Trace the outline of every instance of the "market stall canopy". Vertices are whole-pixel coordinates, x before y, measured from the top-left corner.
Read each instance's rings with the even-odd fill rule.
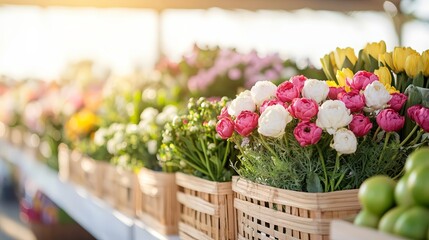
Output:
[[[0,5],[34,5],[44,7],[58,6],[75,7],[89,7],[112,8],[147,8],[161,11],[165,9],[206,9],[216,7],[226,9],[233,9],[258,10],[262,9],[271,10],[295,10],[305,8],[317,10],[345,11],[384,11],[385,0],[0,0]],[[390,2],[398,6],[401,0],[390,0]]]

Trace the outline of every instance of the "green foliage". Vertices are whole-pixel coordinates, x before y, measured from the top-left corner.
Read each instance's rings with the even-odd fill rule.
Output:
[[[217,134],[215,129],[218,114],[226,104],[227,100],[226,97],[219,101],[210,101],[204,98],[197,99],[190,99],[188,105],[187,113],[176,118],[173,122],[167,123],[162,134],[163,138],[163,143],[158,153],[158,157],[163,168],[163,170],[169,172],[178,170],[183,172],[214,181],[229,181],[233,173],[229,163],[235,164],[236,160],[236,151],[231,143],[220,138]]]

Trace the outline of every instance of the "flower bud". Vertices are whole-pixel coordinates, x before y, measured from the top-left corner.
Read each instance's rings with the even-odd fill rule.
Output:
[[[258,121],[259,115],[253,112],[249,111],[242,111],[237,117],[235,121],[235,130],[242,136],[247,136],[251,134],[258,124]]]
[[[406,58],[405,65],[405,71],[408,76],[413,77],[417,76],[419,73],[423,71],[423,61],[421,56],[419,56],[421,55],[417,53],[415,54],[411,54]]]
[[[232,136],[234,129],[234,123],[232,120],[232,119],[226,117],[219,120],[216,126],[216,131],[221,138],[223,139],[227,139]]]
[[[353,132],[347,129],[343,128],[340,129],[334,133],[333,141],[331,145],[331,147],[335,149],[339,154],[351,154],[355,152],[357,148],[357,141],[356,137]]]
[[[397,112],[392,109],[385,109],[381,111],[380,111],[376,118],[376,121],[380,128],[387,132],[394,132],[398,131],[403,128],[405,121],[405,117],[402,116]]]
[[[315,100],[306,98],[297,98],[293,100],[291,104],[288,108],[289,111],[294,118],[297,118],[303,121],[309,121],[314,117],[317,115],[319,106]]]
[[[346,66],[345,65],[344,65],[346,58],[350,61],[350,63],[354,66],[357,60],[357,58],[354,52],[354,49],[349,47],[347,48],[339,48],[337,47],[335,52],[334,53],[334,57],[335,63],[339,70]],[[347,67],[351,67],[349,66],[347,66]]]
[[[353,118],[349,125],[349,129],[358,137],[361,137],[366,135],[367,134],[368,134],[372,127],[373,126],[370,119],[364,115],[362,114],[356,114],[352,116],[354,117]]]
[[[379,54],[382,54],[386,52],[386,45],[384,41],[380,41],[380,42],[367,43],[363,50],[365,53],[371,56],[375,59],[378,59]]]
[[[322,132],[323,132],[321,128],[320,128],[314,123],[312,123],[307,121],[303,121],[303,122],[298,123],[293,132],[294,135],[296,139],[300,144],[302,147],[315,144],[321,139]]]
[[[274,105],[266,108],[264,112],[261,115],[258,121],[258,131],[261,135],[269,137],[281,137],[285,132],[286,125],[292,120],[292,118],[287,110],[283,106],[279,105]]]
[[[392,77],[390,71],[387,67],[380,67],[380,68],[374,71],[374,74],[378,76],[379,80],[382,84],[386,86],[390,86],[391,85]]]
[[[405,69],[405,63],[408,56],[414,53],[418,53],[415,50],[409,47],[395,47],[392,57],[393,60],[394,70],[396,73],[403,72]]]
[[[423,72],[424,76],[429,76],[429,49],[425,51],[422,54],[423,68]]]
[[[378,55],[378,60],[380,68],[382,66],[387,67],[391,69],[395,68],[394,67],[392,55],[393,55],[392,52],[386,52]]]

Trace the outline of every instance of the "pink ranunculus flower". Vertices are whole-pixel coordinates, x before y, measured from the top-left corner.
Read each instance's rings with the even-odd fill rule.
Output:
[[[285,106],[283,107],[287,108],[287,103],[283,103],[283,102],[276,98],[275,99],[271,99],[264,101],[260,107],[259,112],[260,110],[260,114],[262,114],[268,106],[271,106],[279,104],[280,105]]]
[[[392,97],[388,103],[390,107],[391,108],[396,111],[399,112],[404,105],[408,98],[405,94],[401,93],[395,93],[391,94]]]
[[[218,121],[219,120],[226,117],[230,118],[231,117],[229,113],[228,112],[228,107],[226,106],[222,108],[220,115],[217,116]]]
[[[376,121],[380,128],[387,132],[394,132],[398,131],[403,128],[405,121],[405,117],[402,116],[397,112],[392,109],[385,109],[381,111],[380,111],[376,118]]]
[[[258,124],[258,120],[259,116],[257,113],[249,111],[242,111],[237,117],[235,121],[235,129],[240,135],[245,137],[249,135],[256,128]]]
[[[407,114],[409,118],[413,121],[416,121],[417,115],[420,109],[424,107],[423,106],[419,104],[411,106],[407,110]]]
[[[353,115],[353,118],[349,125],[349,129],[356,135],[354,136],[360,137],[364,136],[369,133],[369,132],[372,128],[373,125],[369,118],[363,114],[359,113],[361,114],[357,114]]]
[[[316,101],[312,99],[306,98],[297,98],[293,100],[291,104],[288,108],[289,111],[294,118],[297,118],[303,121],[309,121],[309,120],[317,115],[319,108],[319,107]]]
[[[358,71],[353,77],[352,79],[348,78],[346,84],[352,88],[354,90],[360,91],[365,89],[367,85],[375,81],[379,81],[378,76],[370,72],[364,71]]]
[[[276,95],[279,100],[283,102],[290,102],[294,99],[298,97],[299,97],[300,92],[298,88],[291,82],[287,81],[285,81],[278,86],[277,90]]]
[[[416,111],[416,116],[415,120],[418,125],[426,132],[429,132],[429,109],[424,107],[422,107],[417,113]]]
[[[232,136],[232,135],[234,131],[234,123],[232,119],[227,117],[223,117],[225,118],[220,119],[217,124],[216,126],[216,130],[219,136],[223,139],[227,139]]]
[[[329,87],[328,99],[329,98],[331,100],[337,100],[339,95],[344,93],[345,94],[346,92],[344,88],[345,87]]]
[[[307,79],[304,75],[297,75],[292,77],[291,77],[289,81],[293,83],[300,92],[303,89],[304,85],[304,84]]]
[[[345,103],[346,107],[352,112],[360,112],[365,106],[365,99],[364,95],[356,91],[352,91],[344,94],[341,94],[339,97],[340,100]]]
[[[301,121],[303,122],[298,123],[293,132],[296,139],[300,144],[302,147],[310,145],[315,144],[321,139],[322,131],[322,129],[320,128],[314,123],[306,121]]]

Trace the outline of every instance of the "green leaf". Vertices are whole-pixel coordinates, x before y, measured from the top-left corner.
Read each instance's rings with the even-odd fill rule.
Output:
[[[378,69],[378,60],[373,57],[370,55],[368,55],[369,59],[369,67],[370,71],[369,69],[370,72],[374,72],[375,69]]]
[[[360,70],[363,70],[364,68],[363,54],[363,50],[360,50],[358,56],[359,56],[355,65],[353,69],[354,74],[355,73]]]
[[[413,85],[419,87],[424,87],[424,78],[422,72],[421,72],[416,76],[415,76],[412,82]]]
[[[348,58],[346,57],[342,65],[341,70],[342,68],[346,68],[353,69],[354,67],[354,66]]]
[[[308,192],[323,192],[323,189],[320,180],[319,176],[314,172],[308,173],[306,181],[307,189]]]
[[[332,80],[336,81],[335,73],[334,72],[333,67],[330,60],[329,54],[327,54],[322,58],[320,59],[322,66],[322,68],[325,74],[328,79],[328,80]]]

